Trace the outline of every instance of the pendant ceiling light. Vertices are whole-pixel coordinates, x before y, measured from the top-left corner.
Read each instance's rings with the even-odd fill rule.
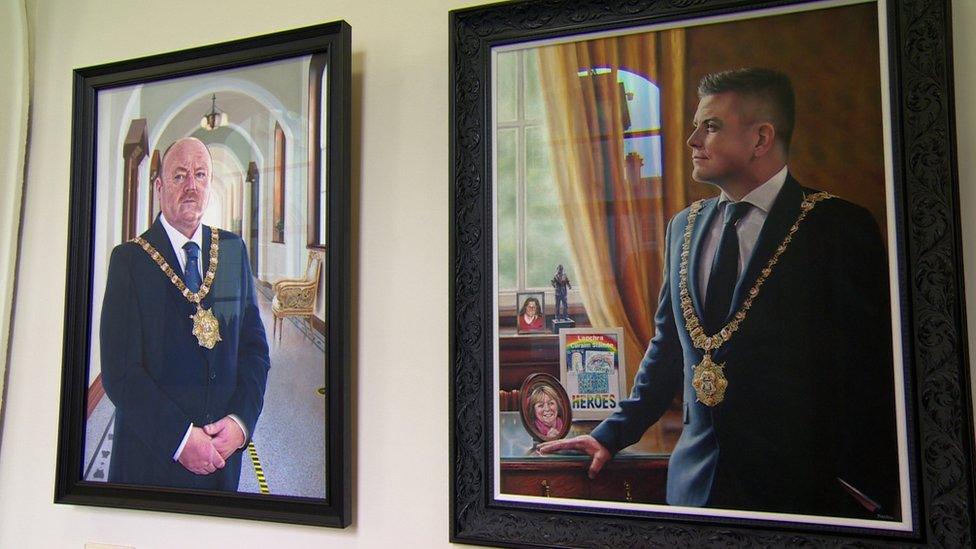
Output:
[[[212,106],[210,112],[204,115],[201,119],[200,124],[203,129],[212,130],[227,125],[228,121],[227,113],[217,109],[215,94],[212,94]]]

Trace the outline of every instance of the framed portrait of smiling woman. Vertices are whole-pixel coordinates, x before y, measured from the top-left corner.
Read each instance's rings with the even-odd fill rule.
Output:
[[[342,21],[74,71],[74,93],[72,199],[59,452],[55,502],[130,507],[343,527],[350,521],[348,380],[350,27]]]
[[[538,373],[528,376],[523,382],[520,389],[520,418],[525,429],[531,436],[534,441],[541,442],[560,439],[566,436],[570,429],[572,414],[569,398],[565,390],[557,379],[547,374]]]
[[[453,540],[471,543],[576,546],[824,545],[854,541],[965,546],[973,540],[973,436],[962,310],[948,14],[945,4],[874,0],[712,2],[515,2],[456,10],[451,20],[454,313],[452,386]],[[530,373],[556,375],[565,364],[557,336],[522,338],[511,332],[509,296],[547,289],[550,274],[533,266],[562,264],[572,284],[567,306],[578,330],[620,327],[623,396],[606,418],[583,418],[575,409],[569,437],[528,446],[494,396],[511,390]]]

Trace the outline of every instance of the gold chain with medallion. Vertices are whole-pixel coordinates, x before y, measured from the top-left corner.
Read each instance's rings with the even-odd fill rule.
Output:
[[[212,350],[221,339],[219,331],[219,323],[211,310],[202,308],[201,302],[208,295],[215,277],[218,263],[219,245],[219,231],[211,226],[211,242],[209,254],[209,265],[198,292],[191,292],[161,254],[148,242],[140,237],[135,237],[130,241],[139,245],[159,267],[167,277],[190,303],[196,305],[197,312],[189,317],[193,320],[192,334],[197,337],[199,345]]]
[[[786,251],[801,223],[818,202],[833,197],[828,192],[819,192],[805,197],[800,206],[801,212],[770,259],[749,291],[743,304],[728,323],[713,335],[706,335],[700,319],[695,312],[688,288],[688,267],[692,230],[703,205],[704,200],[699,200],[691,205],[684,233],[680,258],[679,277],[679,288],[680,304],[686,328],[695,347],[704,352],[703,360],[694,367],[692,384],[696,392],[697,400],[710,407],[714,406],[723,401],[728,384],[724,371],[725,363],[717,363],[710,356],[726,343],[739,328],[741,323],[745,320],[754,300],[782,254]]]

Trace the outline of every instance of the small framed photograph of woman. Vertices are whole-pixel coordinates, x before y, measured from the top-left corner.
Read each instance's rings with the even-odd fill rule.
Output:
[[[537,333],[545,332],[546,328],[545,317],[545,294],[542,292],[518,292],[516,301],[517,315],[516,325],[518,334]]]
[[[555,377],[544,373],[530,374],[524,381],[520,391],[521,399],[520,406],[521,418],[524,426],[534,440],[542,442],[564,438],[570,430],[572,419],[572,413],[567,392]]]

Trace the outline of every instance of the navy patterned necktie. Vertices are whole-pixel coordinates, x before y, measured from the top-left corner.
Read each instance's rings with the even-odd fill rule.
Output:
[[[738,277],[739,253],[739,241],[736,229],[736,225],[749,211],[751,204],[745,202],[726,203],[724,213],[724,226],[717,251],[714,257],[707,284],[706,299],[704,313],[704,322],[707,333],[712,334],[717,332],[723,327],[730,312],[732,297]]]
[[[186,266],[184,270],[184,280],[185,284],[190,291],[195,293],[198,292],[202,282],[201,279],[199,265],[198,267],[200,248],[195,242],[187,242],[183,247],[187,256]]]

